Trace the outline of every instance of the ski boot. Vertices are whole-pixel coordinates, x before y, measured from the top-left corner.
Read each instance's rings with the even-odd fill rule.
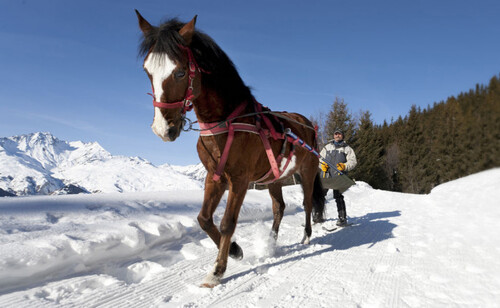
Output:
[[[336,223],[336,226],[343,227],[347,225],[347,219],[345,218],[339,218]]]

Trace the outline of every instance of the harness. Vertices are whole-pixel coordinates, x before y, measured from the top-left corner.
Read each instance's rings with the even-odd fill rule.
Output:
[[[284,157],[287,146],[288,138],[286,138],[284,133],[280,133],[276,131],[269,118],[258,114],[256,124],[233,122],[233,118],[240,116],[246,107],[246,102],[239,106],[229,115],[228,120],[224,121],[222,126],[220,122],[205,123],[199,122],[200,130],[200,137],[211,136],[228,133],[228,135],[224,149],[221,156],[220,160],[213,177],[214,181],[219,181],[224,169],[234,137],[235,132],[246,132],[255,134],[260,136],[262,142],[271,167],[269,171],[254,183],[268,184],[278,180],[283,174],[287,168],[295,152],[295,147],[293,146],[281,171],[279,167]],[[268,138],[272,138],[275,140],[284,139],[284,141],[281,152],[277,157],[275,157]],[[262,111],[263,105],[254,100],[255,107],[257,112]],[[271,174],[275,175],[272,179],[265,181]],[[265,122],[266,128],[262,127],[261,122]]]
[[[265,184],[269,184],[278,180],[285,172],[295,153],[295,146],[298,145],[304,148],[318,157],[320,156],[315,149],[308,145],[294,134],[287,128],[284,133],[277,132],[267,114],[273,114],[276,119],[276,114],[268,111],[263,111],[264,107],[254,99],[254,103],[255,113],[247,114],[242,114],[249,102],[245,102],[240,105],[228,116],[227,120],[219,122],[198,122],[201,137],[213,136],[227,133],[228,135],[221,157],[213,177],[213,181],[220,181],[221,176],[228,158],[230,149],[233,141],[235,132],[244,132],[256,134],[260,136],[262,142],[271,167],[268,172],[253,183]],[[197,64],[190,48],[180,45],[178,46],[187,52],[189,64],[189,85],[186,91],[184,99],[178,102],[164,103],[156,101],[153,94],[153,105],[156,107],[172,109],[175,108],[182,108],[181,113],[184,121],[189,121],[189,126],[188,130],[191,129],[192,122],[185,117],[186,112],[193,110],[193,81],[196,74],[196,70],[205,72]],[[275,157],[270,144],[269,138],[276,140],[284,140],[280,154]],[[233,122],[235,119],[252,115],[256,116],[256,124]],[[287,157],[287,159],[281,171],[279,167],[283,160],[288,143],[292,143],[292,147]],[[273,177],[265,181],[272,173]],[[278,121],[282,127],[283,125],[282,121]],[[314,128],[316,132],[318,128]]]

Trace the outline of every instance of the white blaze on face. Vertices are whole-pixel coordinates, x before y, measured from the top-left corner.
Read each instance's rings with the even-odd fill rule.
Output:
[[[168,78],[176,67],[175,63],[166,55],[161,55],[154,53],[150,53],[144,63],[145,70],[151,75],[155,101],[159,102],[163,93],[163,89],[162,85],[165,79]],[[154,133],[165,141],[170,141],[168,134],[169,125],[167,120],[162,115],[160,108],[155,107],[153,124],[151,126]]]

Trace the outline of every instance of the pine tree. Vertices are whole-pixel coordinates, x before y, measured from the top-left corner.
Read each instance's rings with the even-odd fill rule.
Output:
[[[319,113],[315,116],[310,116],[309,119],[315,128],[317,127],[317,133],[318,137],[317,144],[317,148],[320,149],[327,143],[328,139],[327,140],[326,127],[326,117],[324,113]]]
[[[480,168],[484,170],[490,168],[500,166],[500,79],[495,75],[490,81],[485,99],[485,103],[484,110],[485,116],[484,116],[486,125],[485,128],[484,145],[481,150],[484,156],[484,161]]]
[[[415,193],[421,193],[425,192],[425,186],[422,179],[426,177],[426,172],[425,163],[429,149],[425,146],[424,133],[421,121],[421,113],[420,109],[413,105],[410,110],[408,117],[405,118],[404,137],[401,144],[400,171],[402,183],[403,191]]]
[[[369,111],[365,111],[361,113],[359,126],[356,133],[352,146],[356,154],[358,165],[350,174],[353,178],[367,182],[373,187],[379,189],[389,189],[388,181],[383,168],[383,164],[384,148],[380,132],[376,131]]]
[[[348,109],[346,104],[342,98],[337,97],[332,105],[330,112],[328,113],[328,117],[326,123],[326,135],[329,140],[333,139],[334,131],[337,129],[341,129],[344,133],[344,139],[348,142],[350,142],[354,135],[355,131],[355,124],[352,119],[352,115]]]

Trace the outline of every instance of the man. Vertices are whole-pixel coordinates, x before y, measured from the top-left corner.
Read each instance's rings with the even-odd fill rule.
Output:
[[[336,168],[340,171],[345,174],[349,171],[354,169],[357,164],[356,156],[352,148],[345,143],[344,138],[344,132],[340,129],[336,129],[334,133],[334,139],[326,144],[320,153],[321,157],[330,164],[337,167]],[[343,226],[347,225],[346,209],[343,195],[342,194],[346,188],[337,187],[333,181],[323,180],[323,185],[326,189],[325,196],[329,188],[334,190],[334,198],[337,204],[338,216],[337,226]],[[321,162],[320,167],[323,172],[323,177],[330,178],[335,177],[338,173],[335,169],[331,170],[328,164]]]

